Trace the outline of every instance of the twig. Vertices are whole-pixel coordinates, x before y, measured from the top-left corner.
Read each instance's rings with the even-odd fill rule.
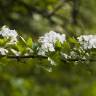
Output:
[[[32,55],[24,56],[13,56],[9,55],[11,56],[6,56],[6,57],[11,59],[12,58],[17,59],[30,58],[48,58],[45,56],[36,56]]]
[[[22,55],[23,56],[18,56],[8,55],[6,56],[2,55],[0,56],[1,58],[5,57],[11,59],[20,59],[18,60],[22,59],[27,58],[25,59],[34,58],[41,58],[39,59],[43,58],[41,59],[47,59],[49,57],[45,56],[43,56],[35,55],[37,56],[33,55],[24,56]],[[91,58],[89,59],[71,59],[67,58],[69,59],[63,59],[62,57],[61,61],[65,62],[70,61],[68,62],[74,61],[72,62],[79,61],[91,61],[89,62],[93,61],[92,62],[96,61],[96,59]]]
[[[65,0],[61,0],[61,2],[55,7],[53,11],[49,12],[48,16],[50,17],[57,14],[56,13],[56,12],[61,9],[64,5],[64,3],[68,3],[70,1]]]
[[[72,62],[79,61],[85,61],[83,62],[88,61],[92,62],[96,61],[96,59],[91,59],[93,58],[89,59],[62,59],[62,61],[66,62],[67,61],[71,61],[69,62],[74,61]]]

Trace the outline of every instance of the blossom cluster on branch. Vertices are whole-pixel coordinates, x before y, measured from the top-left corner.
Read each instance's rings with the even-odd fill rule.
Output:
[[[78,39],[76,39],[72,37],[68,37],[67,35],[67,39],[65,34],[61,34],[53,31],[51,31],[47,33],[44,34],[46,35],[39,37],[39,38],[37,42],[33,42],[31,37],[26,40],[21,36],[14,30],[10,30],[7,26],[3,26],[0,31],[0,55],[3,56],[19,56],[17,57],[22,56],[37,56],[41,57],[43,56],[48,57],[48,61],[50,61],[53,65],[53,63],[55,64],[53,59],[52,58],[57,56],[57,54],[59,55],[58,58],[61,57],[59,58],[68,59],[66,60],[71,59],[87,59],[87,56],[89,59],[90,54],[88,52],[89,50],[94,49],[96,48],[96,35],[82,35],[78,37],[76,38]]]
[[[77,38],[80,43],[84,49],[87,49],[96,48],[96,35],[81,35],[81,36]]]
[[[62,35],[53,31],[49,31],[51,32],[45,34],[45,35],[40,37],[38,41],[40,44],[40,48],[38,48],[38,55],[44,55],[45,57],[46,53],[50,52],[54,52],[55,50],[55,45],[57,41],[61,43],[62,45],[66,39],[65,36],[65,34],[62,34]]]

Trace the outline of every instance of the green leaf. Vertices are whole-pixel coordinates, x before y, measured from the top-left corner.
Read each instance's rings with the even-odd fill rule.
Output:
[[[55,44],[55,48],[57,49],[61,49],[62,45],[60,41],[58,39]]]
[[[27,44],[24,38],[20,36],[19,36],[17,44],[15,45],[19,52],[20,50],[21,54],[27,53],[26,52],[26,50]]]
[[[24,54],[26,51],[26,47],[23,43],[22,45],[22,42],[18,42],[16,45],[17,49],[22,53],[20,54]]]
[[[0,46],[2,46],[6,45],[6,43],[10,40],[3,38],[5,39],[0,39]]]
[[[27,46],[31,48],[32,48],[32,46],[33,42],[31,37],[29,37],[27,41]]]
[[[70,37],[68,40],[68,42],[69,42],[71,46],[75,46],[75,47],[79,48],[80,46],[79,42],[74,38]]]
[[[62,49],[63,52],[68,53],[69,53],[71,49],[70,45],[67,41],[65,42],[64,43]]]
[[[71,43],[77,44],[78,43],[76,39],[74,38],[70,38],[67,40]]]
[[[21,36],[19,36],[19,42],[24,46],[26,46],[26,42],[24,38]]]

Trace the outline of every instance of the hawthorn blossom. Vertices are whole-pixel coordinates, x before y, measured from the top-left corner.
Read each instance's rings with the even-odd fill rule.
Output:
[[[55,65],[57,64],[53,61],[55,60],[53,60],[49,57],[48,56],[48,61],[49,61],[51,65]]]
[[[81,36],[77,38],[83,48],[86,49],[96,48],[96,35],[81,35]]]
[[[65,40],[65,34],[62,34],[62,35],[59,33],[53,32],[55,31],[50,31],[50,32],[45,34],[45,35],[40,37],[38,41],[43,43],[47,43],[46,42],[55,44],[58,39],[62,44]]]
[[[0,47],[0,55],[6,55],[8,52],[8,50],[4,48]]]
[[[62,45],[65,40],[65,34],[62,34],[62,35],[59,33],[53,32],[55,31],[50,31],[50,32],[45,34],[45,35],[40,37],[38,41],[41,45],[38,49],[38,55],[42,55],[45,56],[46,54],[46,53],[50,52],[54,52],[55,50],[55,44],[58,40]]]
[[[71,56],[66,54],[66,53],[61,52],[61,56],[66,59],[71,58]]]
[[[40,51],[38,51],[38,55],[40,55],[45,56],[47,52],[48,54],[49,50],[50,52],[54,52],[55,50],[54,46],[52,45],[54,44],[48,43],[43,43],[45,44],[41,44],[41,46],[38,50]]]
[[[17,37],[18,35],[16,31],[14,30],[10,30],[8,27],[4,26],[1,28],[0,34],[1,36],[7,39],[10,39],[10,43],[9,41],[8,44],[15,44],[17,41]]]

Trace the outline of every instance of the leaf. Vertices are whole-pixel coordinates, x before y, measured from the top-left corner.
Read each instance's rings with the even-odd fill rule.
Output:
[[[77,44],[78,43],[76,39],[74,38],[70,38],[67,40],[71,43]]]
[[[3,38],[5,39],[0,39],[0,46],[2,46],[6,45],[6,43],[10,40]]]
[[[23,54],[27,51],[26,50],[27,44],[25,40],[22,36],[19,36],[18,41],[16,45],[16,49],[17,47],[18,51],[22,52],[20,53]]]
[[[35,54],[36,53],[37,55],[37,49],[39,46],[39,44],[37,43],[33,43],[32,46],[32,48]]]
[[[21,36],[19,36],[19,42],[23,45],[24,45],[25,47],[26,43],[25,39]]]
[[[60,40],[56,41],[55,46],[57,48],[61,48],[62,46],[60,41],[58,41]]]
[[[74,38],[70,37],[68,40],[68,42],[72,45],[70,46],[80,47],[80,45],[78,41]]]
[[[33,42],[31,37],[29,37],[27,41],[27,46],[31,48],[32,48],[32,46]]]
[[[63,50],[62,51],[66,53],[69,53],[71,49],[70,45],[67,41],[65,42],[64,43],[62,48]]]
[[[26,51],[26,46],[24,45],[20,42],[19,41],[16,45],[17,49],[22,53],[20,54],[24,54]]]

